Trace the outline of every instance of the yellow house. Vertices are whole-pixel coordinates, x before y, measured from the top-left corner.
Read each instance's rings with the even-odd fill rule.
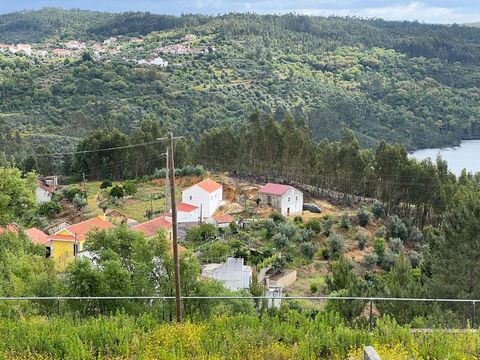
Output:
[[[83,245],[89,233],[93,231],[108,229],[114,226],[107,220],[105,216],[101,215],[96,217],[70,226],[48,237],[50,245],[50,255],[56,262],[60,270],[64,270],[69,263],[73,260],[78,253],[83,250]]]

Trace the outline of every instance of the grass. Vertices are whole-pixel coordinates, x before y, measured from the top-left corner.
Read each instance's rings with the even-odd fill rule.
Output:
[[[117,209],[130,218],[140,222],[146,221],[145,214],[146,212],[151,206],[156,213],[163,213],[165,210],[164,187],[157,185],[153,182],[138,183],[138,193],[130,197],[126,198],[115,204],[110,203],[108,210]],[[97,206],[99,205],[102,192],[100,188],[101,182],[96,181],[87,183],[87,188],[88,204],[85,210],[89,217],[96,215],[101,213],[101,209]],[[181,199],[181,187],[177,187],[176,198]],[[114,182],[114,185],[122,185],[122,182]],[[161,198],[156,197],[161,196]]]

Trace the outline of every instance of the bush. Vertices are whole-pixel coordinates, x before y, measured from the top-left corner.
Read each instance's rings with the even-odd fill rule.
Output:
[[[285,222],[285,220],[286,220],[284,216],[277,212],[273,212],[270,214],[270,218],[276,223]]]
[[[331,229],[333,225],[334,222],[332,218],[327,218],[324,222],[323,229],[324,227],[324,235],[326,236],[330,236]]]
[[[111,179],[107,179],[103,180],[100,186],[100,189],[105,189],[111,187],[113,184]]]
[[[62,208],[57,202],[53,201],[51,201],[47,202],[41,203],[38,209],[38,214],[45,217],[52,218],[61,213],[62,209]]]
[[[272,238],[272,239],[274,243],[277,248],[282,248],[286,246],[289,240],[287,236],[283,234],[280,233],[276,233]]]
[[[125,194],[124,191],[123,187],[116,185],[110,189],[109,195],[111,196],[111,197],[120,199],[124,197]]]
[[[368,242],[368,236],[365,234],[360,233],[358,234],[357,234],[356,238],[359,243],[359,249],[362,250],[366,247],[365,246]]]
[[[295,216],[293,220],[296,225],[300,225],[303,224],[303,218],[300,216]]]
[[[130,196],[131,196],[137,193],[138,190],[136,182],[132,180],[128,180],[130,181],[125,182],[123,186],[123,188],[125,195]]]
[[[290,240],[294,238],[297,231],[297,228],[293,225],[289,223],[285,222],[286,223],[281,223],[277,225],[275,232],[278,233],[279,233],[287,237],[287,239],[291,239]]]
[[[389,271],[393,266],[397,260],[399,256],[399,255],[389,251],[385,253],[384,257],[380,260],[380,264],[383,270],[384,269],[385,271]]]
[[[416,245],[421,244],[424,242],[424,238],[422,232],[415,226],[411,226],[408,232],[408,241]]]
[[[78,212],[79,211],[87,204],[87,201],[83,194],[76,194],[72,202]]]
[[[377,202],[375,202],[372,207],[372,212],[375,217],[375,218],[379,219],[383,217],[385,213],[385,211],[384,207],[381,203]]]
[[[63,196],[70,201],[73,201],[76,195],[82,195],[83,197],[83,191],[77,186],[71,185],[66,187],[65,187],[62,192]]]
[[[312,295],[315,295],[318,291],[318,285],[315,283],[311,283],[310,286],[310,291]]]
[[[369,254],[365,256],[364,261],[364,266],[369,270],[373,270],[378,263],[379,261],[378,257],[374,252],[373,254]]]
[[[364,208],[361,208],[357,213],[357,219],[359,224],[363,227],[365,227],[370,224],[373,214]]]
[[[342,229],[346,229],[346,230],[350,229],[351,225],[351,223],[349,215],[347,213],[343,213],[340,219],[340,226]]]
[[[305,228],[308,229],[313,230],[316,234],[320,233],[321,229],[321,224],[319,220],[315,219],[309,219],[305,224]]]
[[[382,226],[377,229],[375,233],[375,237],[380,237],[382,238],[386,236],[386,231],[385,227]]]
[[[403,252],[404,248],[402,240],[399,238],[391,238],[388,243],[391,251],[396,254],[401,254],[399,253]]]
[[[307,242],[312,241],[315,239],[316,235],[314,231],[310,229],[300,229],[299,234],[299,240],[302,242]]]
[[[376,238],[374,241],[374,251],[375,253],[378,257],[380,261],[382,261],[385,254],[385,242],[383,238]]]
[[[341,235],[334,233],[333,232],[329,239],[328,245],[330,254],[332,257],[336,257],[343,253],[345,247],[345,243],[343,238]]]
[[[423,258],[422,254],[414,250],[410,252],[409,258],[412,268],[416,268],[420,266],[420,264],[423,260]]]
[[[191,227],[187,230],[185,239],[190,242],[197,243],[205,241],[213,238],[217,235],[217,230],[215,226],[211,224],[205,223],[199,224],[201,225]]]
[[[402,240],[406,240],[407,238],[407,228],[404,222],[396,215],[391,215],[389,219],[387,230],[387,237],[389,238],[393,237],[394,238],[399,238]]]
[[[301,252],[306,258],[310,260],[313,259],[314,256],[317,250],[317,246],[311,242],[301,243]]]

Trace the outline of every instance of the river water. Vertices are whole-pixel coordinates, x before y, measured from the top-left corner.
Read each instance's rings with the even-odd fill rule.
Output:
[[[466,140],[461,142],[460,146],[445,148],[434,148],[418,150],[409,154],[409,156],[419,160],[423,160],[429,158],[434,162],[439,154],[443,159],[447,161],[450,170],[457,175],[461,174],[462,169],[467,169],[467,171],[474,173],[480,170],[480,140]]]

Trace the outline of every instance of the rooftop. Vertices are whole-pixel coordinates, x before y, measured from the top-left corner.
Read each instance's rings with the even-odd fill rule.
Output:
[[[139,231],[143,233],[147,237],[153,237],[157,234],[158,230],[163,229],[168,230],[172,228],[172,224],[170,220],[165,216],[160,216],[158,217],[143,223],[131,227],[132,230]]]
[[[213,180],[209,178],[206,179],[188,188],[187,190],[197,186],[201,188],[209,193],[211,193],[218,190],[222,188],[222,185]]]
[[[42,231],[34,227],[32,228],[28,229],[27,228],[26,233],[31,240],[34,244],[39,244],[43,245],[47,243],[49,240],[49,236]]]
[[[264,194],[280,196],[284,194],[293,187],[287,185],[272,183],[267,183],[267,184],[260,188],[259,193],[263,193]]]

